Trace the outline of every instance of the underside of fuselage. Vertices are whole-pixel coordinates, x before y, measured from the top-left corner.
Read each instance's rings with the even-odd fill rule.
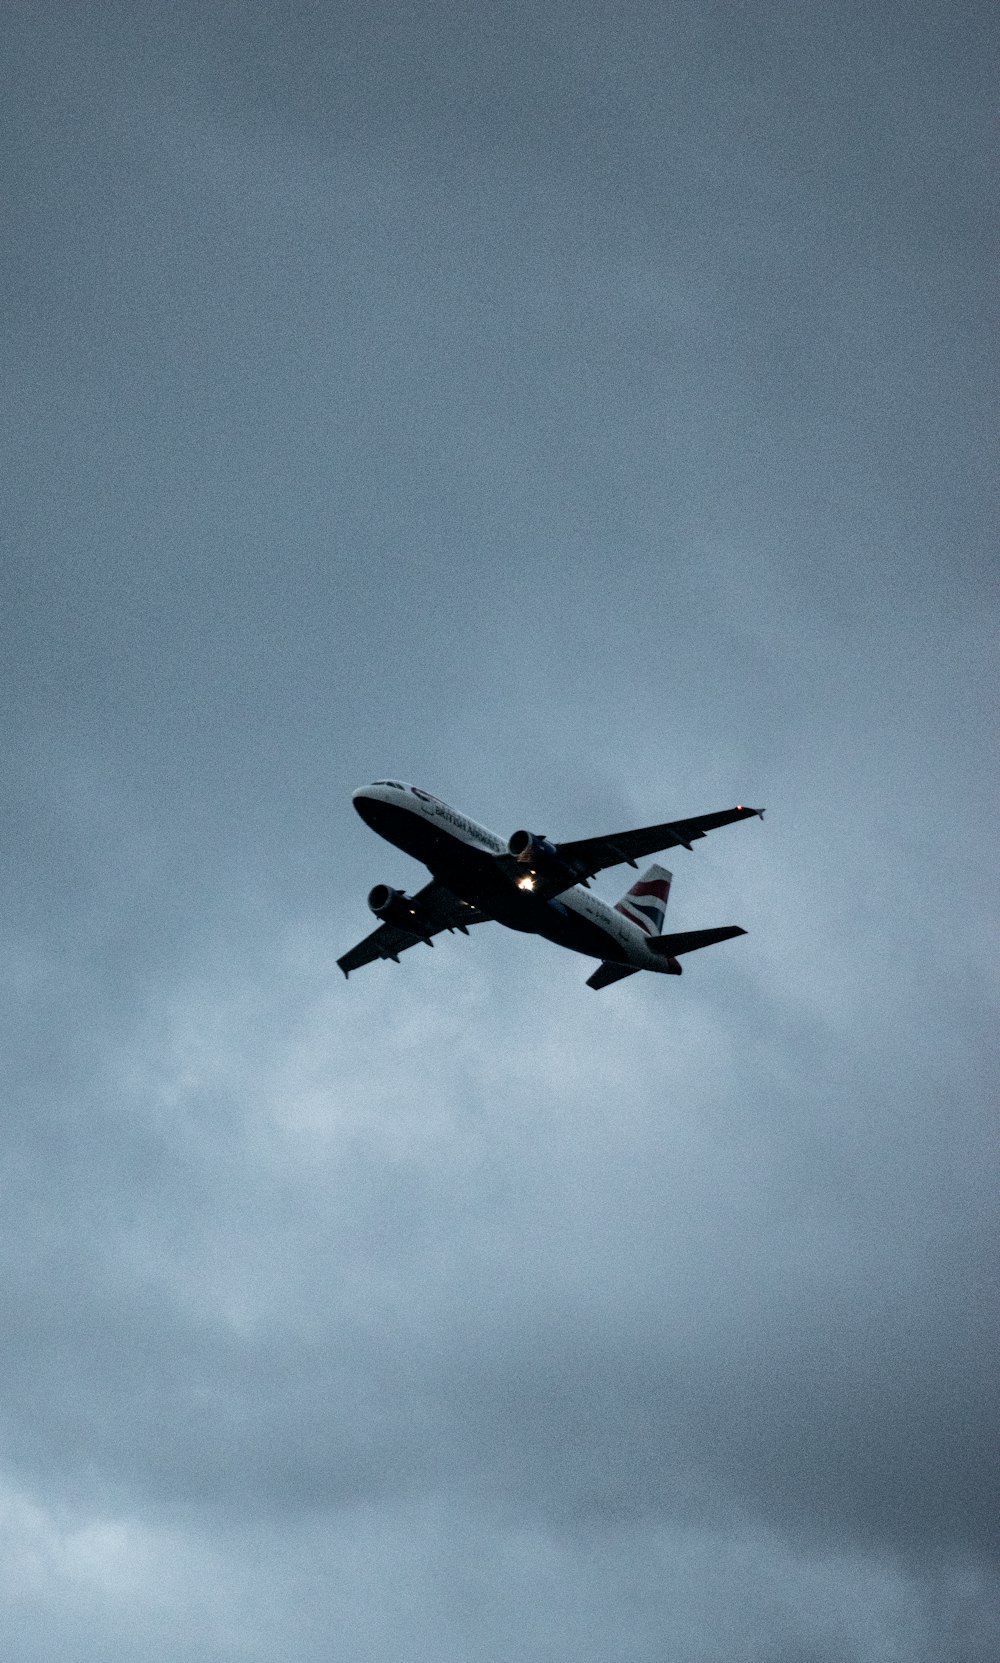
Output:
[[[366,797],[355,797],[355,806],[362,819],[380,836],[426,866],[434,878],[468,903],[489,912],[497,921],[514,930],[541,935],[559,945],[595,959],[625,959],[621,945],[601,927],[567,907],[559,897],[547,901],[515,886],[498,867],[495,854],[470,844],[401,805]]]

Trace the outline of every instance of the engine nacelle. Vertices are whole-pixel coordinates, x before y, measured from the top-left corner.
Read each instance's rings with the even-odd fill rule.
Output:
[[[508,839],[508,851],[524,869],[524,877],[517,879],[519,887],[530,888],[534,886],[533,880],[545,880],[566,889],[579,881],[578,876],[559,855],[557,848],[546,837],[523,830],[518,830]]]
[[[539,869],[547,861],[558,861],[556,848],[545,838],[537,834],[533,834],[526,830],[517,830],[510,836],[508,843],[508,850],[521,864]]]
[[[369,893],[367,903],[371,911],[383,922],[428,940],[430,933],[427,922],[413,898],[408,896],[402,891],[383,884],[377,884]]]

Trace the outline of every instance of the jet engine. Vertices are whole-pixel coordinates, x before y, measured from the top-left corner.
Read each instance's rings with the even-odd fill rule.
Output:
[[[518,887],[532,889],[537,879],[565,889],[579,881],[579,876],[560,856],[556,847],[546,837],[523,830],[518,830],[508,839],[508,849],[523,869],[525,874],[517,879]]]
[[[378,884],[370,891],[367,900],[370,910],[383,922],[427,940],[430,936],[430,927],[415,899],[406,895],[404,891],[398,890],[384,884]]]

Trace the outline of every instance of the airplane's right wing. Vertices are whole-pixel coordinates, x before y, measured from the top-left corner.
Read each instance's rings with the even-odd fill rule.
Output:
[[[383,923],[337,961],[345,976],[366,964],[381,959],[398,960],[400,953],[423,941],[432,944],[432,937],[444,931],[460,930],[464,933],[470,925],[489,921],[491,914],[464,901],[441,883],[433,880],[412,897],[412,904],[423,928],[420,932],[411,931],[391,923]]]
[[[763,810],[741,806],[731,809],[600,837],[561,843],[557,845],[558,856],[569,866],[589,878],[605,868],[623,863],[635,866],[640,859],[673,846],[682,846],[689,849],[694,841],[703,837],[711,830],[751,817],[763,817]]]

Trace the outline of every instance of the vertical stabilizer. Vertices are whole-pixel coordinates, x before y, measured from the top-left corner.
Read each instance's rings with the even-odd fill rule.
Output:
[[[632,922],[638,925],[646,935],[657,936],[662,932],[672,878],[672,873],[658,865],[651,865],[616,905],[616,909]]]

